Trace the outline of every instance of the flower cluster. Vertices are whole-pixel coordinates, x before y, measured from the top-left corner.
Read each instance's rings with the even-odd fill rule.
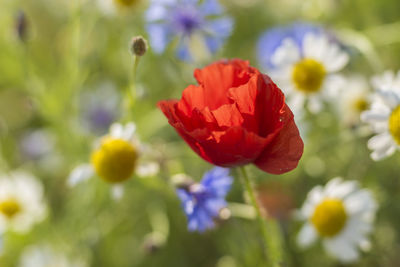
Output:
[[[255,0],[103,0],[61,1],[37,0],[38,8],[28,5],[19,11],[13,24],[0,19],[0,29],[9,32],[2,23],[13,25],[14,38],[2,38],[0,98],[0,266],[129,266],[136,265],[195,266],[197,261],[191,259],[200,255],[203,266],[298,266],[352,264],[359,260],[362,267],[380,264],[375,255],[366,253],[374,246],[384,255],[383,265],[398,265],[397,215],[395,168],[390,167],[400,146],[400,72],[387,71],[370,79],[357,69],[373,72],[384,67],[374,46],[374,35],[380,35],[376,45],[383,46],[388,42],[397,42],[397,38],[384,38],[385,33],[397,32],[397,23],[358,32],[344,29],[336,32],[333,23],[328,28],[321,24],[299,21],[281,26],[272,26],[277,13],[284,21],[284,14],[275,10],[290,4],[274,3],[272,10],[260,8],[266,4]],[[322,18],[321,14],[304,14],[303,9],[320,10],[313,5],[341,5],[340,1],[306,1],[298,17]],[[0,12],[3,17],[19,6],[21,1],[6,1]],[[223,237],[231,239],[225,250],[215,250],[216,239]],[[292,247],[283,253],[278,251],[294,244],[303,250]],[[256,237],[252,228],[257,222],[260,228]],[[165,263],[165,255],[180,259]],[[305,251],[319,241],[321,246]],[[53,34],[41,34],[48,27]],[[316,252],[323,249],[329,257]]]

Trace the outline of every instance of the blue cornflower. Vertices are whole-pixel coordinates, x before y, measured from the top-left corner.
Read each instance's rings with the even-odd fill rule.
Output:
[[[226,207],[227,204],[225,198],[231,187],[233,180],[231,176],[229,176],[229,169],[220,167],[216,167],[205,173],[200,183],[193,183],[182,188],[177,189],[177,193],[182,203],[182,205],[188,219],[188,229],[191,231],[197,231],[201,232],[214,227],[214,219],[218,217],[222,208]]]
[[[224,10],[217,0],[152,0],[149,8],[146,14],[147,25],[147,29],[151,46],[156,53],[162,53],[170,42],[175,39],[178,39],[177,56],[181,59],[187,61],[199,59],[203,58],[211,53],[215,53],[222,45],[227,37],[231,34],[233,26],[233,20],[229,17],[223,14]]]
[[[324,32],[323,28],[319,26],[308,23],[301,22],[297,22],[288,26],[280,27],[276,27],[271,29],[264,32],[259,39],[257,46],[257,55],[260,65],[265,69],[270,69],[275,67],[271,60],[271,58],[274,54],[277,48],[281,46],[284,40],[289,38],[293,40],[298,47],[302,50],[303,38],[309,33],[319,34]]]

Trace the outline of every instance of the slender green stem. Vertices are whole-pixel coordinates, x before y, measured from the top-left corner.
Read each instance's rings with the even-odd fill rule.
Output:
[[[268,266],[275,267],[280,267],[281,258],[280,243],[279,237],[277,235],[279,231],[279,227],[274,220],[265,220],[262,215],[260,207],[256,199],[255,193],[253,188],[249,177],[244,167],[240,167],[241,174],[242,180],[248,193],[251,203],[254,207],[256,211],[258,221],[260,225],[261,230],[265,248],[265,252],[268,263]]]
[[[132,110],[136,100],[136,78],[137,68],[140,60],[140,56],[133,56],[134,58],[133,62],[132,75],[131,82],[129,86],[127,88],[127,93],[126,91],[127,96],[126,113],[127,118],[128,120],[131,119],[130,113],[131,114],[132,114]]]

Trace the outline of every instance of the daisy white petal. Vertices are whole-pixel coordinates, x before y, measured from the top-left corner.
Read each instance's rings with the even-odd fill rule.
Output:
[[[389,108],[393,109],[397,107],[400,103],[400,99],[398,95],[398,94],[393,91],[388,91],[390,90],[385,91],[383,90],[379,90],[378,93],[379,96],[382,100]]]
[[[287,66],[288,64],[292,64],[300,59],[300,52],[294,40],[293,40],[289,38],[282,41],[282,45],[278,48],[276,50],[272,56],[271,61],[274,65],[279,66]]]
[[[91,164],[82,164],[73,169],[67,180],[67,182],[68,186],[73,187],[80,183],[85,181],[91,178],[94,174],[94,170]]]
[[[364,212],[371,213],[375,213],[377,206],[370,192],[366,190],[359,190],[359,191],[349,196],[345,201],[345,205],[348,211],[353,214],[357,214],[361,212],[366,213]],[[365,216],[367,217],[363,218],[369,221],[373,220],[374,218],[370,216]]]
[[[132,139],[134,136],[136,129],[136,125],[134,123],[130,122],[125,125],[125,127],[123,127],[121,138],[125,140],[132,140]]]
[[[304,108],[304,104],[306,99],[305,99],[304,95],[299,94],[295,94],[289,99],[288,100],[288,104],[294,114],[300,113]]]
[[[357,260],[359,256],[359,251],[358,253],[357,248],[348,243],[345,239],[325,239],[323,243],[324,247],[328,253],[337,258],[341,261],[345,263],[349,263],[353,262]]]
[[[315,205],[319,203],[324,197],[324,193],[323,188],[322,186],[316,186],[309,192],[307,197],[308,201],[304,204],[301,210],[301,214],[305,217],[303,218],[309,218],[307,217],[311,216],[314,211]]]
[[[308,247],[314,243],[317,239],[318,237],[317,232],[316,232],[314,227],[309,223],[306,223],[302,228],[299,233],[297,237],[297,242],[300,246],[304,248]]]
[[[349,61],[349,57],[347,53],[341,51],[341,50],[337,44],[331,44],[331,45],[328,50],[325,62],[326,70],[329,72],[335,72],[339,71],[345,67]]]
[[[338,74],[331,74],[325,78],[324,85],[322,86],[326,89],[321,93],[327,97],[327,100],[338,97],[339,93],[345,89],[347,90],[346,83],[346,82],[343,76]]]
[[[122,138],[124,134],[124,128],[122,124],[118,123],[115,123],[110,126],[110,136],[114,138]]]
[[[159,165],[157,162],[147,162],[139,164],[136,168],[136,174],[140,177],[150,177],[156,175],[159,171],[160,166]]]
[[[385,132],[377,135],[376,135],[369,139],[368,143],[367,145],[369,149],[373,150],[377,150],[383,147],[386,147],[392,145],[392,138],[389,133]]]
[[[309,33],[304,37],[303,44],[304,49],[303,52],[305,58],[311,58],[315,59],[319,61],[324,58],[324,54],[328,48],[328,42],[325,37],[321,35],[317,35],[313,33]]]
[[[124,194],[124,187],[121,185],[114,185],[111,189],[111,195],[113,199],[117,201],[121,199],[122,199],[122,198]]]
[[[353,193],[355,191],[359,189],[359,185],[358,182],[354,181],[350,181],[342,182],[342,180],[340,178],[336,181],[340,182],[333,188],[329,192],[325,192],[327,197],[344,199],[345,198],[349,195]]]
[[[323,107],[322,103],[320,99],[321,98],[316,95],[309,97],[308,107],[310,111],[311,112],[315,114],[321,111]]]
[[[394,154],[394,153],[396,150],[396,146],[392,144],[386,144],[386,145],[378,149],[374,150],[371,154],[371,158],[375,161],[379,161]]]
[[[361,120],[365,122],[369,122],[373,123],[374,122],[378,122],[387,121],[388,118],[388,114],[376,113],[378,112],[370,111],[366,111],[361,114]]]
[[[388,70],[383,73],[383,74],[372,77],[371,82],[374,88],[379,88],[383,89],[384,88],[388,88],[392,87],[395,80],[395,73],[392,71]]]

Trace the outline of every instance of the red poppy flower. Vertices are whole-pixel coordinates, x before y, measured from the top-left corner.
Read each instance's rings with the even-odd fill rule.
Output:
[[[168,119],[170,123],[195,152],[205,160],[218,166],[229,167],[253,163],[262,170],[274,174],[279,174],[287,172],[295,168],[303,152],[303,143],[301,139],[291,111],[285,102],[284,95],[268,76],[261,73],[255,68],[249,66],[249,62],[236,59],[234,60],[216,62],[202,69],[196,69],[194,75],[199,85],[189,85],[183,92],[181,100],[173,100],[159,101],[158,106]]]

